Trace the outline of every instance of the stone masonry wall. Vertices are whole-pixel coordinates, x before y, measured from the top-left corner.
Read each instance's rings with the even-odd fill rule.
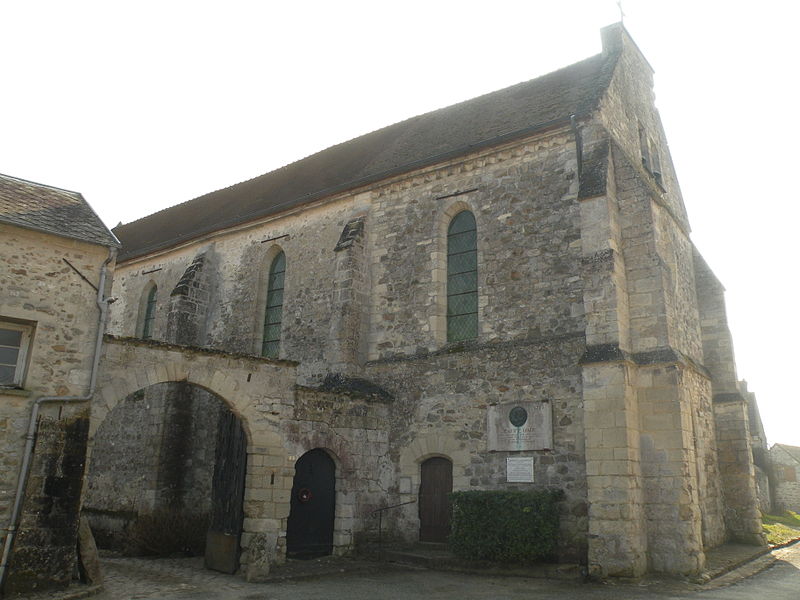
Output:
[[[334,460],[336,467],[336,495],[335,502],[334,553],[343,553],[350,549],[355,538],[373,527],[372,510],[384,505],[394,479],[392,465],[389,457],[390,399],[354,392],[325,392],[301,387],[297,389],[292,419],[282,424],[287,446],[291,455],[298,458],[310,449],[324,448]]]
[[[76,545],[82,482],[89,420],[85,414],[65,419],[52,419],[45,417],[40,419],[33,462],[26,489],[26,501],[9,567],[9,573],[3,592],[10,597],[55,588],[66,588],[72,580],[76,559]]]
[[[101,547],[121,549],[128,545],[127,529],[140,514],[148,514],[158,509],[187,510],[193,513],[208,513],[216,443],[217,423],[223,404],[219,398],[199,388],[177,383],[152,386],[133,394],[117,405],[101,425],[94,437],[94,457],[87,477],[83,509],[88,515],[98,543]]]
[[[584,348],[583,336],[579,334],[513,342],[481,345],[472,348],[369,362],[365,373],[396,396],[391,408],[390,456],[395,465],[396,473],[386,501],[388,505],[417,499],[420,462],[432,455],[445,456],[453,461],[453,490],[557,488],[565,490],[565,498],[561,505],[561,533],[559,537],[559,553],[564,560],[579,561],[584,556],[587,514],[580,370],[576,364]],[[550,402],[553,412],[553,448],[549,450],[511,452],[487,450],[487,410],[490,405],[531,400]],[[396,534],[408,541],[416,541],[419,528],[418,506],[412,504],[387,514]],[[534,484],[512,484],[505,481],[505,463],[508,456],[530,456],[534,458]]]
[[[212,244],[219,261],[217,291],[209,307],[209,331],[203,343],[229,350],[252,352],[258,347],[260,281],[279,245],[287,257],[281,356],[301,361],[299,382],[320,383],[329,372],[325,354],[331,330],[331,299],[338,279],[335,257],[359,248],[358,244],[334,253],[345,227],[356,215],[365,214],[369,319],[358,321],[374,362],[365,375],[396,392],[401,400],[391,407],[394,464],[380,466],[380,490],[368,504],[398,493],[396,476],[417,477],[399,466],[401,449],[440,426],[454,429],[458,412],[468,411],[469,429],[459,443],[472,451],[457,468],[462,469],[461,488],[501,486],[506,453],[486,452],[486,406],[516,399],[552,399],[556,426],[554,449],[536,453],[536,485],[565,488],[563,552],[579,558],[585,537],[586,513],[578,359],[583,351],[583,298],[579,273],[579,212],[576,203],[575,148],[568,134],[558,132],[543,138],[435,168],[392,185],[293,215],[232,235],[220,235]],[[481,289],[481,330],[478,342],[453,353],[446,349],[441,329],[443,297],[438,274],[449,216],[462,207],[471,207],[478,221]],[[114,331],[133,331],[139,299],[151,279],[162,289],[171,289],[208,243],[122,266],[114,287],[122,299],[114,305]],[[297,446],[297,457],[320,444],[301,419],[288,425]],[[416,531],[413,509],[398,520],[398,530]],[[164,313],[157,311],[156,337],[166,335]],[[373,477],[374,463],[359,466],[357,477]],[[425,396],[435,402],[442,421],[429,421],[432,417]],[[476,188],[473,192],[449,199],[440,196]],[[359,527],[366,527],[364,511],[358,510]],[[353,429],[354,448],[363,434]]]
[[[758,511],[758,496],[746,413],[747,409],[745,402],[735,398],[727,401],[714,401],[714,408],[717,436],[718,458],[723,494],[726,525],[731,538],[744,543],[764,544],[760,515]]]
[[[777,511],[791,510],[800,513],[800,463],[786,452],[780,445],[774,445],[770,451],[775,482],[774,493],[774,504]]]
[[[97,285],[102,264],[109,256],[108,248],[0,223],[0,290],[0,319],[31,326],[32,335],[28,356],[26,375],[21,389],[0,388],[0,517],[4,527],[10,518],[33,400],[41,396],[68,395],[78,396],[87,394],[99,314],[95,289],[66,263],[65,258],[93,284]],[[69,418],[82,409],[73,405],[44,404],[40,414],[45,418]],[[64,551],[58,560],[69,561],[74,552],[74,546],[60,545],[58,552]],[[30,519],[37,507],[27,502],[23,507],[24,519]],[[49,452],[45,440],[50,439],[46,435],[40,439],[38,453]]]

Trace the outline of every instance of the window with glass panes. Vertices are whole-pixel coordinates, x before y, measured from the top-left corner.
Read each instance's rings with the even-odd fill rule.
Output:
[[[447,249],[447,342],[475,339],[478,335],[477,237],[476,224],[473,214],[469,211],[462,211],[453,218],[448,228]]]
[[[284,252],[280,252],[272,262],[267,283],[267,293],[262,342],[262,356],[273,358],[277,358],[279,354],[284,286],[286,260]]]
[[[21,386],[23,379],[31,328],[13,323],[0,322],[0,386]]]
[[[149,290],[146,302],[145,311],[142,329],[142,339],[150,339],[152,338],[157,297],[157,286],[153,285],[153,287]]]

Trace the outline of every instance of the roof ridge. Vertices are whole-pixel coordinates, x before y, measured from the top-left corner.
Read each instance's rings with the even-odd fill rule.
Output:
[[[595,110],[612,77],[621,51],[599,53],[530,79],[398,121],[319,150],[268,172],[165,208],[113,229],[123,243],[120,261],[171,247],[192,239],[312,202],[318,199],[394,176],[540,131],[566,120],[572,115],[587,115]]]
[[[47,184],[36,182],[26,179],[1,173],[0,172],[0,177],[1,177],[40,187],[47,188],[55,191],[62,192],[75,195],[83,198],[82,194],[76,191]]]
[[[192,202],[212,195],[218,192],[228,190],[257,180],[265,176],[282,171],[306,160],[363,138],[431,115],[461,106],[497,94],[511,90],[551,76],[555,76],[562,72],[573,68],[577,65],[600,59],[608,59],[601,53],[599,53],[527,80],[521,81],[502,88],[484,93],[458,102],[437,108],[405,118],[390,124],[368,131],[293,160],[267,172],[259,174],[253,177],[210,191],[206,193],[166,207],[122,225],[126,226]]]

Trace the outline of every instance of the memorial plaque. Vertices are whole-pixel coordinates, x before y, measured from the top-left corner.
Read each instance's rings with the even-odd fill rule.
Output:
[[[512,483],[534,483],[534,461],[533,457],[507,457],[507,482]]]
[[[552,410],[550,401],[529,401],[490,406],[487,413],[488,449],[492,451],[516,451],[552,449]]]

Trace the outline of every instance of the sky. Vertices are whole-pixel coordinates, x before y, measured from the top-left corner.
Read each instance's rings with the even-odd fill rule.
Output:
[[[0,87],[0,173],[81,192],[109,227],[262,174],[332,145],[407,118],[533,78],[600,52],[600,28],[621,19],[616,0],[449,1],[359,2],[152,1],[122,2],[0,0],[2,83]],[[769,441],[800,446],[800,395],[789,376],[800,364],[793,356],[800,338],[797,277],[798,191],[790,184],[799,168],[800,122],[794,112],[799,4],[785,0],[623,0],[624,24],[655,70],[655,92],[692,227],[692,238],[726,288],[729,323],[735,342],[738,374],[756,394]]]

